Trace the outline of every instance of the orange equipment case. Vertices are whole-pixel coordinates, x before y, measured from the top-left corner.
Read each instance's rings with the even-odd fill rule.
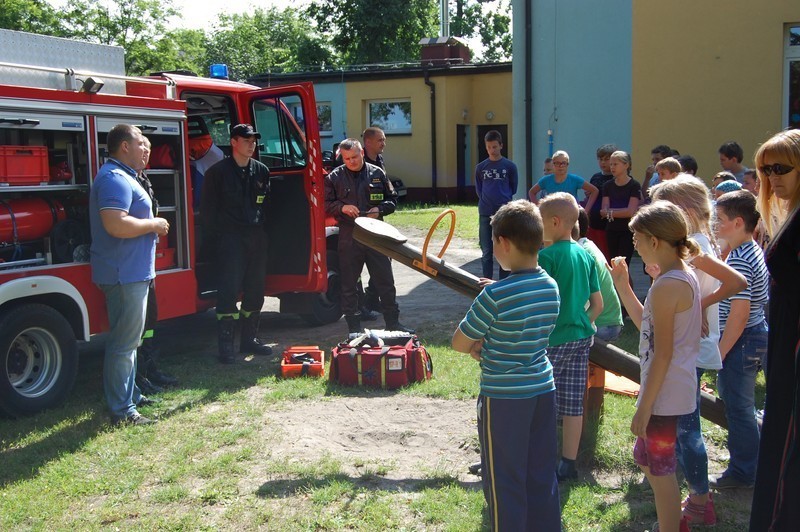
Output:
[[[281,376],[284,378],[291,378],[303,376],[324,376],[324,351],[319,349],[319,346],[291,346],[284,351],[281,363]],[[298,360],[296,355],[308,355],[314,362]],[[307,359],[309,357],[302,357]]]

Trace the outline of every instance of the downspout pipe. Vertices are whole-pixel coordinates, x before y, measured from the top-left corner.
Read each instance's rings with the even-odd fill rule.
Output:
[[[527,191],[533,186],[534,165],[533,158],[533,105],[532,54],[532,2],[524,1],[522,3],[524,11],[525,41],[524,63],[525,73],[525,138],[526,154],[525,152]]]
[[[431,158],[432,162],[431,175],[432,193],[434,202],[438,202],[437,166],[437,157],[436,116],[436,84],[430,80],[428,67],[424,68],[424,81],[426,85],[430,87],[431,121]]]

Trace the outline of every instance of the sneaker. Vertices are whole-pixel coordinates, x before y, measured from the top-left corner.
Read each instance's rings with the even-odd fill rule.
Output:
[[[468,466],[468,470],[470,474],[478,476],[482,476],[482,466],[481,462],[477,462]]]
[[[690,524],[697,526],[712,526],[716,524],[716,515],[712,497],[709,493],[709,498],[705,505],[696,504],[691,502],[690,497],[687,496],[682,505],[683,509],[682,514],[683,518],[688,520]]]
[[[710,487],[718,490],[723,489],[746,489],[754,487],[754,483],[739,480],[730,475],[724,474],[709,482]]]
[[[556,472],[557,478],[559,482],[563,481],[572,480],[576,480],[578,477],[578,473],[574,463],[569,464],[560,459]]]

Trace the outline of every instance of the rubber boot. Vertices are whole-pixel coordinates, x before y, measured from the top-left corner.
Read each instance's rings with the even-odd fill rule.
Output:
[[[399,331],[411,334],[415,334],[415,330],[405,326],[399,322],[399,312],[385,312],[384,315],[385,326],[387,331]]]
[[[162,392],[164,390],[155,383],[148,379],[147,374],[147,367],[151,360],[151,352],[145,344],[143,339],[142,345],[137,348],[137,361],[135,382],[143,395],[150,395]]]
[[[380,314],[370,309],[368,305],[367,296],[364,291],[362,282],[359,280],[357,287],[357,292],[360,314],[361,312],[361,322],[367,322],[376,321]]]
[[[144,374],[150,382],[158,386],[173,386],[178,383],[178,379],[173,376],[160,371],[157,366],[157,361],[159,353],[154,336],[143,339],[137,353],[147,352],[144,369]],[[139,363],[143,362],[140,355]]]
[[[241,319],[242,326],[239,352],[264,356],[268,356],[272,354],[272,347],[262,344],[258,338],[258,334],[260,318],[260,312],[252,312],[249,316],[245,317],[243,313]]]
[[[361,314],[359,313],[349,315],[344,315],[348,326],[348,330],[349,334],[359,334],[363,332],[363,329],[361,325]]]
[[[236,325],[236,321],[233,317],[227,316],[218,319],[218,357],[220,362],[224,364],[231,364],[235,363],[234,346],[234,336]]]

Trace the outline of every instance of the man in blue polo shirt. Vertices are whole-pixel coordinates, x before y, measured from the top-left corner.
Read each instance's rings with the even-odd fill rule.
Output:
[[[110,332],[105,349],[103,384],[113,423],[148,424],[154,422],[138,414],[136,406],[143,398],[135,384],[136,352],[143,332],[149,283],[155,276],[155,248],[157,236],[165,236],[170,228],[166,219],[153,217],[151,198],[136,180],[136,168],[142,168],[147,142],[139,129],[126,123],[111,128],[106,141],[109,159],[100,169],[92,185],[90,197],[91,253],[92,280],[105,294]]]

